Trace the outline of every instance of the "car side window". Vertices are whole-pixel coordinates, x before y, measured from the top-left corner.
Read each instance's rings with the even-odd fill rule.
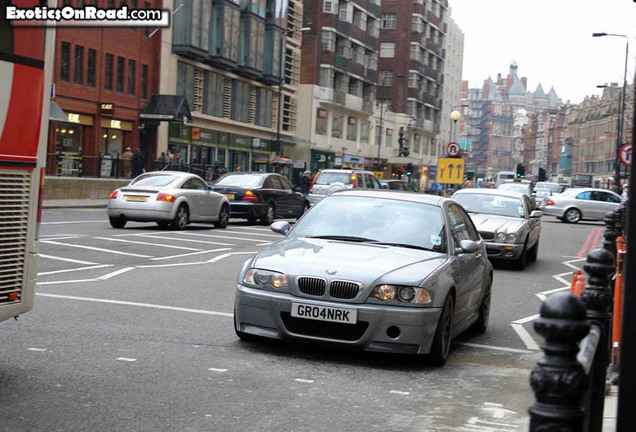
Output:
[[[293,190],[292,184],[291,184],[287,178],[281,177],[277,177],[278,179],[281,183],[283,189],[289,190]]]
[[[357,173],[356,176],[356,181],[358,188],[364,188],[364,181],[363,176],[361,173]]]
[[[469,215],[465,211],[465,210],[457,206],[453,206],[461,215],[461,217],[465,226],[470,240],[478,242],[480,241],[480,236]]]
[[[268,177],[268,181],[269,181],[271,186],[268,188],[280,190],[284,189],[283,185],[282,185],[278,176],[272,176]]]
[[[459,242],[463,240],[471,240],[466,221],[463,217],[460,209],[455,205],[450,205],[448,209],[448,213],[451,231],[451,235],[455,242],[455,246],[458,246]]]
[[[592,193],[591,191],[587,191],[581,193],[576,196],[576,199],[587,200],[591,200],[592,198]]]
[[[263,184],[263,188],[266,189],[273,189],[275,188],[273,180],[274,177],[272,176],[268,176],[265,180]]]
[[[613,203],[619,203],[622,201],[619,199],[615,196],[609,193],[605,192],[599,192],[600,197],[600,201],[608,202]]]
[[[365,180],[367,184],[367,188],[372,189],[381,189],[381,185],[377,179],[373,175],[369,174],[365,174]]]
[[[535,208],[532,203],[532,200],[526,196],[525,195],[524,199],[526,210],[527,208],[525,217],[529,217],[529,213],[531,213]]]
[[[193,178],[189,181],[192,181],[193,189],[201,190],[203,191],[207,191],[208,189],[207,185],[202,181],[196,178]]]
[[[190,190],[195,189],[199,189],[195,186],[197,185],[193,182],[197,179],[192,178],[190,179],[189,179],[182,185],[181,189],[188,189]]]

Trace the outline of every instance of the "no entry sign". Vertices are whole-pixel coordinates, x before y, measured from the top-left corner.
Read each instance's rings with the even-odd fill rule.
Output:
[[[626,166],[631,166],[632,148],[632,144],[624,144],[620,150],[620,151],[619,155],[621,163]]]

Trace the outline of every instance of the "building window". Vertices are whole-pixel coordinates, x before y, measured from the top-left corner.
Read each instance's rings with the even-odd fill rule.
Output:
[[[142,98],[147,100],[148,96],[148,65],[142,65],[141,78],[141,86]]]
[[[359,80],[355,79],[350,79],[349,85],[349,89],[348,93],[355,96],[360,97],[364,96],[363,95],[363,82]]]
[[[347,126],[347,140],[353,141],[357,141],[357,125],[358,119],[354,117],[348,117]]]
[[[84,46],[75,45],[75,52],[74,75],[74,82],[77,84],[83,84],[84,80],[83,72],[84,62]]]
[[[364,13],[360,11],[355,11],[354,14],[354,25],[364,31],[366,31],[367,27],[367,15]]]
[[[335,112],[334,110],[332,119],[333,119],[332,127],[331,136],[337,138],[342,138],[343,136],[343,126],[344,116],[343,114],[336,111]]]
[[[393,72],[391,71],[380,71],[379,76],[379,82],[380,86],[385,87],[389,87],[393,85]]]
[[[263,88],[256,88],[256,117],[255,122],[257,125],[266,127],[270,128],[272,124],[272,115],[273,93],[270,91]]]
[[[383,14],[382,17],[382,29],[396,29],[396,25],[397,19],[396,14],[393,14],[389,13],[387,14]]]
[[[124,91],[124,68],[125,60],[122,56],[117,58],[116,82],[116,91],[119,92],[123,93]]]
[[[61,81],[69,81],[70,77],[70,43],[62,42],[61,47],[61,53],[60,76]]]
[[[337,12],[337,0],[324,0],[323,7],[323,12],[328,13],[336,14]]]
[[[419,84],[419,77],[417,73],[415,72],[410,72],[409,75],[408,87],[411,88],[418,88]]]
[[[240,16],[240,10],[226,2],[214,2],[213,7],[212,18],[210,32],[212,38],[210,42],[210,54],[214,57],[221,57],[232,61],[238,63],[239,57]]]
[[[194,67],[191,65],[182,62],[178,62],[177,69],[177,84],[176,91],[177,95],[181,95],[186,97],[190,110],[193,106],[194,88]]]
[[[327,135],[328,119],[328,111],[323,108],[318,108],[316,112],[316,134],[321,135]]]
[[[128,77],[127,84],[128,94],[134,95],[135,93],[136,75],[136,61],[132,60],[128,60],[128,74],[127,79]]]
[[[334,87],[334,70],[330,68],[321,68],[320,73],[319,86],[323,87],[332,88]]]
[[[105,54],[105,65],[104,88],[107,90],[113,90],[113,68],[114,56],[111,54]]]
[[[393,58],[395,54],[395,43],[393,42],[382,42],[380,46],[380,57],[383,58]]]
[[[420,48],[417,44],[413,44],[413,42],[410,46],[410,59],[420,61]]]
[[[251,14],[244,14],[241,23],[241,29],[239,50],[240,52],[239,65],[262,71],[263,67],[264,35],[264,22]]]
[[[250,89],[249,83],[244,82],[234,79],[232,82],[232,102],[231,119],[245,123],[249,122],[249,111]]]
[[[324,51],[329,51],[334,52],[336,45],[336,36],[335,32],[330,31],[326,30],[323,30],[321,36],[321,49]]]
[[[91,87],[95,87],[95,83],[96,61],[96,51],[92,49],[88,49],[87,70],[87,79],[86,84]]]
[[[352,21],[353,9],[353,5],[348,2],[342,2],[339,7],[339,20],[342,21],[346,22],[350,22]]]

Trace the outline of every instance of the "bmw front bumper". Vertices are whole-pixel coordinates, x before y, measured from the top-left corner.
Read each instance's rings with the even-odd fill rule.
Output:
[[[356,304],[325,301],[293,296],[288,293],[282,293],[250,288],[239,284],[237,287],[234,310],[235,326],[240,332],[273,339],[300,339],[336,343],[371,351],[411,354],[429,354],[441,313],[441,308],[418,308],[380,305],[374,304]],[[357,324],[336,323],[300,318],[295,318],[291,316],[292,303],[300,303],[305,305],[352,309],[357,309]]]

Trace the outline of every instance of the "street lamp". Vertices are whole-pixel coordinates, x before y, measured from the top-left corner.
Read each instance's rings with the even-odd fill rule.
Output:
[[[383,120],[385,97],[385,90],[384,92],[387,77],[386,76],[381,80],[380,93],[380,101],[381,99],[380,107],[381,111],[380,112],[380,122],[378,144],[377,167],[378,173],[381,169],[380,160],[380,155],[382,142],[383,130]],[[404,74],[397,74],[396,77],[399,78],[405,78],[408,77]]]
[[[615,184],[620,188],[620,151],[622,144],[622,134],[624,117],[626,94],[627,80],[626,82],[629,48],[629,36],[618,34],[612,34],[603,32],[601,33],[593,33],[592,37],[602,37],[606,36],[623,37],[626,39],[626,49],[625,58],[624,75],[622,95],[619,99],[619,110],[618,127],[616,143],[615,170]]]
[[[449,132],[449,143],[454,141],[453,140],[453,135],[455,134],[455,130],[457,121],[461,118],[461,112],[456,110],[455,110],[450,113],[450,117],[453,122],[451,129]]]

